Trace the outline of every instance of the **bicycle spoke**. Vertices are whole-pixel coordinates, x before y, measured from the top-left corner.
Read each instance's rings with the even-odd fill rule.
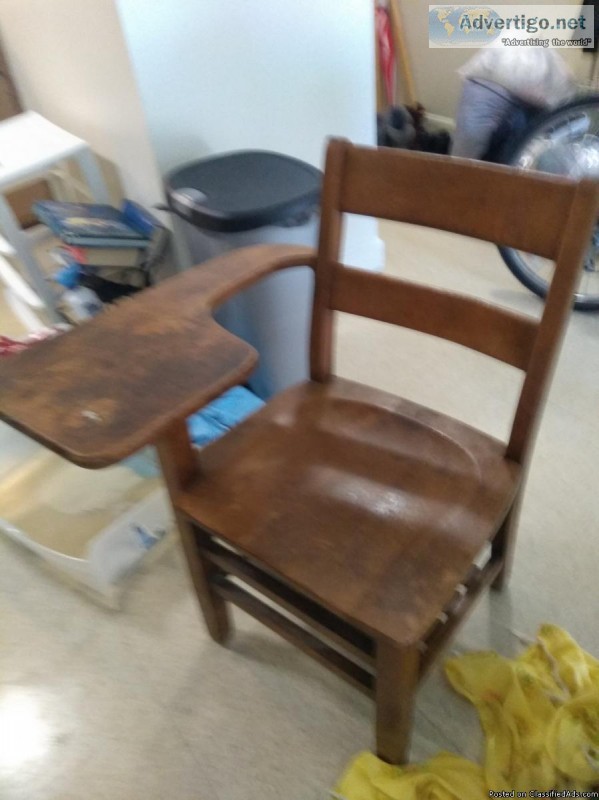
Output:
[[[542,171],[575,179],[588,178],[599,180],[599,96],[590,96],[556,111],[532,130],[528,138],[511,157],[510,163],[524,170]],[[502,253],[506,262],[516,277],[530,289],[541,296],[545,296],[553,275],[553,263],[533,255],[505,248]],[[599,308],[599,273],[597,257],[599,253],[599,229],[590,244],[589,253],[590,264],[586,263],[577,286],[576,299],[578,308]]]

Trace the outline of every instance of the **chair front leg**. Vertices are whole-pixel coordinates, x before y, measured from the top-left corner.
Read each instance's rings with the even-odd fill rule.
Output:
[[[229,637],[231,627],[229,610],[226,601],[218,595],[211,584],[211,578],[215,570],[207,561],[203,555],[201,545],[205,534],[186,520],[180,519],[178,514],[177,523],[183,547],[196,595],[202,611],[207,629],[212,639],[219,644],[224,644]]]
[[[215,591],[210,581],[215,569],[207,560],[202,552],[202,545],[207,535],[176,509],[176,496],[198,473],[198,464],[197,455],[190,442],[185,420],[182,420],[166,431],[156,443],[156,447],[162,469],[163,476],[172,502],[184,552],[195,591],[210,635],[218,643],[225,643],[230,631],[230,621],[226,602]]]
[[[376,750],[379,758],[393,764],[405,764],[408,760],[414,713],[415,699],[419,676],[420,654],[416,645],[406,648],[400,648],[386,641],[378,641],[376,653]]]

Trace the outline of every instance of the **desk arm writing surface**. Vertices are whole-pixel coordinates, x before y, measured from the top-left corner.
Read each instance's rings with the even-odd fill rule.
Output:
[[[309,248],[289,245],[257,245],[228,253],[189,270],[110,308],[76,330],[38,345],[0,363],[0,419],[74,463],[87,468],[100,468],[115,463],[155,440],[164,429],[194,412],[229,388],[245,380],[257,363],[257,354],[251,346],[221,328],[212,318],[212,310],[230,297],[270,273],[290,266],[315,266],[315,252]]]

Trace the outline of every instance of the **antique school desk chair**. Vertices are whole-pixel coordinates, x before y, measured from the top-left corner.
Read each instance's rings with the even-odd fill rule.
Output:
[[[214,259],[116,306],[76,330],[0,364],[0,418],[78,465],[104,468],[152,442],[157,446],[197,596],[213,640],[224,643],[229,633],[229,602],[241,608],[376,699],[376,752],[391,763],[406,761],[417,683],[484,588],[502,586],[509,571],[526,466],[584,255],[597,218],[599,189],[593,184],[443,157],[357,147],[341,140],[329,143],[322,200],[322,220],[318,252],[296,246],[255,246]],[[333,377],[333,323],[337,311],[373,318],[450,340],[512,365],[526,373],[507,445],[445,415],[364,385]],[[338,261],[343,213],[362,214],[446,230],[532,252],[556,261],[555,275],[541,322],[467,297],[347,267]],[[231,295],[272,271],[305,264],[316,271],[309,380],[286,391],[222,439],[198,453],[191,447],[184,420],[188,415],[251,373],[257,353],[213,322],[211,311]],[[490,553],[481,567],[473,564],[484,552]]]

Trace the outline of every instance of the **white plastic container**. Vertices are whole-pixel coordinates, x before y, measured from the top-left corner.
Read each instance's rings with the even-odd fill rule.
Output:
[[[149,558],[165,547],[174,524],[170,504],[161,481],[150,468],[145,474],[135,462],[126,462],[104,470],[88,471],[73,465],[0,422],[0,531],[37,555],[58,574],[83,588],[110,607],[118,607],[126,578]]]

